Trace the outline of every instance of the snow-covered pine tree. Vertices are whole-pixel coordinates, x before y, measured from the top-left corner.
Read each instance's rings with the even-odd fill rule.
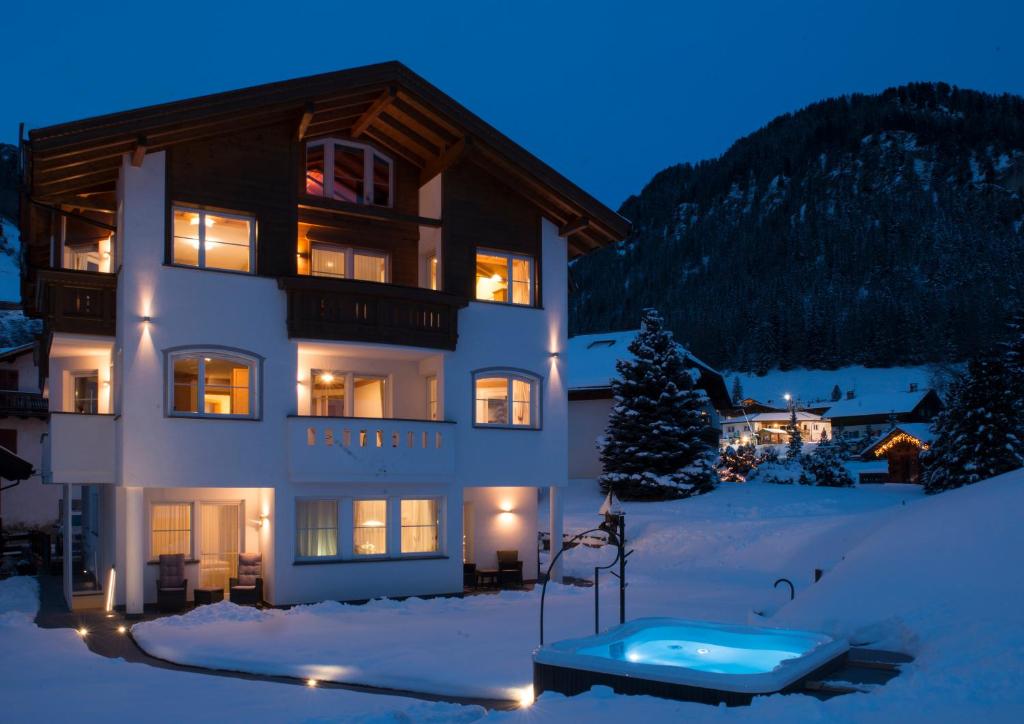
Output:
[[[1007,392],[1015,384],[1003,358],[992,353],[971,359],[965,374],[949,386],[947,406],[932,425],[936,436],[931,448],[922,455],[924,467],[923,481],[926,493],[935,493],[971,484],[1024,466],[1024,446],[1020,437],[1021,425],[1019,407]]]
[[[814,485],[832,487],[845,487],[852,486],[853,482],[840,456],[838,447],[827,439],[819,443],[812,453],[801,457],[802,470],[799,481],[802,485]]]
[[[739,375],[734,376],[731,393],[733,404],[739,405],[743,398],[743,390]]]
[[[656,309],[644,309],[641,330],[628,347],[634,358],[616,362],[617,376],[611,382],[614,404],[604,436],[600,441],[601,457],[604,469],[600,482],[603,491],[613,490],[616,496],[623,500],[662,499],[678,498],[710,491],[716,482],[709,440],[709,424],[703,410],[703,393],[696,388],[685,360]]]
[[[842,393],[840,388],[837,383],[833,388],[831,395],[831,401],[838,401],[842,398]]]
[[[802,452],[802,439],[797,420],[797,413],[795,404],[791,404],[791,409],[790,422],[788,428],[788,442],[786,454],[787,460],[792,461],[797,460]]]
[[[716,467],[719,479],[724,482],[745,482],[751,471],[758,463],[756,448],[753,444],[741,445],[735,446],[728,446],[722,452]]]

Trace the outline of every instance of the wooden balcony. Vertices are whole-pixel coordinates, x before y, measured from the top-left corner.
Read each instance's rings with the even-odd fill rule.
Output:
[[[44,419],[49,415],[48,400],[38,393],[19,391],[0,391],[0,417],[38,418]]]
[[[466,300],[458,296],[428,289],[345,279],[305,276],[279,277],[279,287],[287,293],[287,321],[289,337],[296,338],[367,342],[455,350],[458,336],[458,309],[466,305]]]
[[[62,332],[110,336],[114,336],[116,332],[115,310],[117,278],[116,274],[87,271],[44,269],[37,272],[37,296],[36,305],[41,315],[45,319],[50,332]]]

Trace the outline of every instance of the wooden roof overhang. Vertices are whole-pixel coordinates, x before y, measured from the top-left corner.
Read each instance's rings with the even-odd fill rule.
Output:
[[[28,165],[27,191],[35,202],[113,210],[115,186],[124,153],[139,165],[146,152],[165,150],[177,144],[285,122],[294,122],[298,139],[336,134],[371,140],[417,166],[422,184],[468,154],[537,206],[568,237],[571,258],[626,237],[630,223],[399,62],[388,62],[146,107],[32,130],[25,145]]]

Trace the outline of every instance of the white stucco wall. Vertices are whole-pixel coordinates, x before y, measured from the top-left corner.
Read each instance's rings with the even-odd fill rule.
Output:
[[[597,478],[602,474],[603,470],[596,444],[597,437],[604,436],[613,401],[609,399],[575,400],[568,403],[569,435],[569,479]]]

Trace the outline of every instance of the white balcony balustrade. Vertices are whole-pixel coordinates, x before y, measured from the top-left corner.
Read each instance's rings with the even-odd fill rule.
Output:
[[[453,423],[396,419],[358,418],[331,418],[295,416],[288,419],[289,478],[295,483],[337,482],[342,483],[379,482],[448,484],[454,477],[456,427]]]
[[[84,414],[51,412],[48,432],[43,445],[43,479],[45,483],[68,484],[112,484],[116,483],[114,416],[103,414]]]

